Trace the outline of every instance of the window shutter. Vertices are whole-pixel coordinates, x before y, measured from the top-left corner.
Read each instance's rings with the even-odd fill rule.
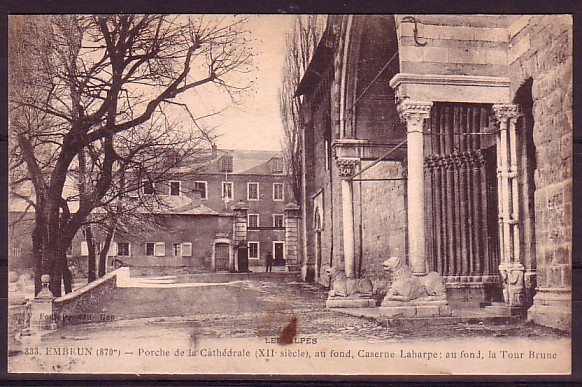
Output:
[[[182,256],[185,257],[191,257],[192,255],[192,243],[190,242],[183,242],[182,245]]]
[[[81,241],[81,256],[88,256],[88,246],[86,241]]]
[[[111,242],[108,253],[108,256],[117,256],[118,254],[118,247],[117,242]]]
[[[156,242],[155,244],[154,251],[154,255],[157,256],[164,256],[166,255],[165,248],[165,242]]]

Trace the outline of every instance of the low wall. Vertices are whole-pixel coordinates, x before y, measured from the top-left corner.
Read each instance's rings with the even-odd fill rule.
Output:
[[[104,276],[72,292],[53,300],[53,317],[59,326],[84,322],[99,321],[108,321],[109,317],[104,315],[98,316],[94,316],[85,312],[95,303],[100,300],[103,296],[116,288],[117,273],[125,268],[121,268],[107,274]]]

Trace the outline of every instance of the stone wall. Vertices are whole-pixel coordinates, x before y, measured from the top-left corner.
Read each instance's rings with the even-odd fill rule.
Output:
[[[506,27],[507,21],[505,16],[465,15],[461,16],[453,15],[415,15],[418,31],[417,38],[418,42],[427,44],[423,46],[417,45],[414,38],[414,23],[405,21],[403,16],[396,16],[397,31],[400,43],[400,72],[405,73],[449,75],[471,75],[503,77],[507,75],[506,65],[507,61],[507,47],[508,35]]]
[[[67,325],[81,322],[98,321],[107,321],[115,317],[104,315],[100,316],[90,316],[84,312],[88,310],[105,295],[116,289],[116,283],[118,271],[127,269],[120,268],[90,283],[85,286],[63,296],[54,299],[53,304],[53,314],[55,321],[58,325]]]
[[[510,46],[508,58],[512,92],[515,93],[526,80],[532,78],[533,116],[533,137],[537,167],[534,174],[535,188],[535,225],[537,282],[538,288],[528,317],[537,322],[566,329],[570,322],[571,261],[572,223],[572,137],[573,133],[572,68],[572,18],[567,15],[528,16],[512,16],[509,21]]]
[[[391,256],[397,256],[401,258],[406,258],[406,185],[404,180],[393,180],[389,181],[367,181],[354,183],[354,191],[359,193],[355,209],[362,212],[356,211],[356,225],[361,223],[362,227],[361,241],[362,245],[362,256],[361,260],[362,274],[367,277],[374,278],[384,276],[383,262]],[[385,161],[377,164],[363,174],[361,178],[372,179],[402,178],[403,167],[401,162],[395,161]],[[363,162],[362,167],[368,166],[371,162]],[[359,231],[356,226],[356,235],[359,237]],[[362,204],[358,208],[358,202]],[[356,246],[360,245],[358,240]]]

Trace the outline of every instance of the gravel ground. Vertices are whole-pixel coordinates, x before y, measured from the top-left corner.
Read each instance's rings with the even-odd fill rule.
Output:
[[[525,322],[506,324],[483,323],[478,321],[432,326],[428,328],[386,327],[373,319],[347,315],[325,308],[326,289],[318,285],[304,283],[295,275],[282,273],[262,274],[242,280],[234,276],[232,282],[222,284],[208,283],[204,286],[181,288],[121,288],[114,291],[84,313],[95,316],[91,322],[68,326],[38,338],[9,339],[9,369],[43,372],[92,372],[109,366],[105,358],[93,360],[71,357],[42,356],[47,348],[89,346],[93,348],[113,347],[122,348],[145,347],[158,344],[173,348],[195,346],[201,341],[252,338],[261,340],[265,337],[277,337],[290,321],[295,320],[297,337],[315,337],[324,342],[340,341],[388,345],[414,345],[416,341],[443,342],[449,340],[467,342],[483,341],[508,345],[532,338],[536,340],[561,342],[569,338],[564,333]],[[159,372],[175,372],[177,366],[171,362],[153,363],[151,367],[162,367]],[[27,356],[26,348],[40,347],[41,356]],[[123,372],[125,366],[115,363],[118,372]],[[102,315],[109,321],[99,322]]]

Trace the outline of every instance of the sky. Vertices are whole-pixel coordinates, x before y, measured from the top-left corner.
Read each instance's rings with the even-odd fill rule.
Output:
[[[207,89],[198,91],[184,100],[189,104],[203,105],[207,109],[220,109],[225,106],[230,106],[219,115],[205,121],[206,127],[214,128],[214,134],[218,135],[217,144],[219,148],[228,149],[281,150],[283,135],[282,121],[280,116],[278,91],[281,83],[282,71],[284,59],[286,34],[291,31],[295,16],[287,15],[249,15],[246,27],[250,33],[250,42],[254,56],[253,61],[255,69],[249,76],[253,81],[252,90],[245,94],[240,105],[232,105],[228,98],[222,97]]]

